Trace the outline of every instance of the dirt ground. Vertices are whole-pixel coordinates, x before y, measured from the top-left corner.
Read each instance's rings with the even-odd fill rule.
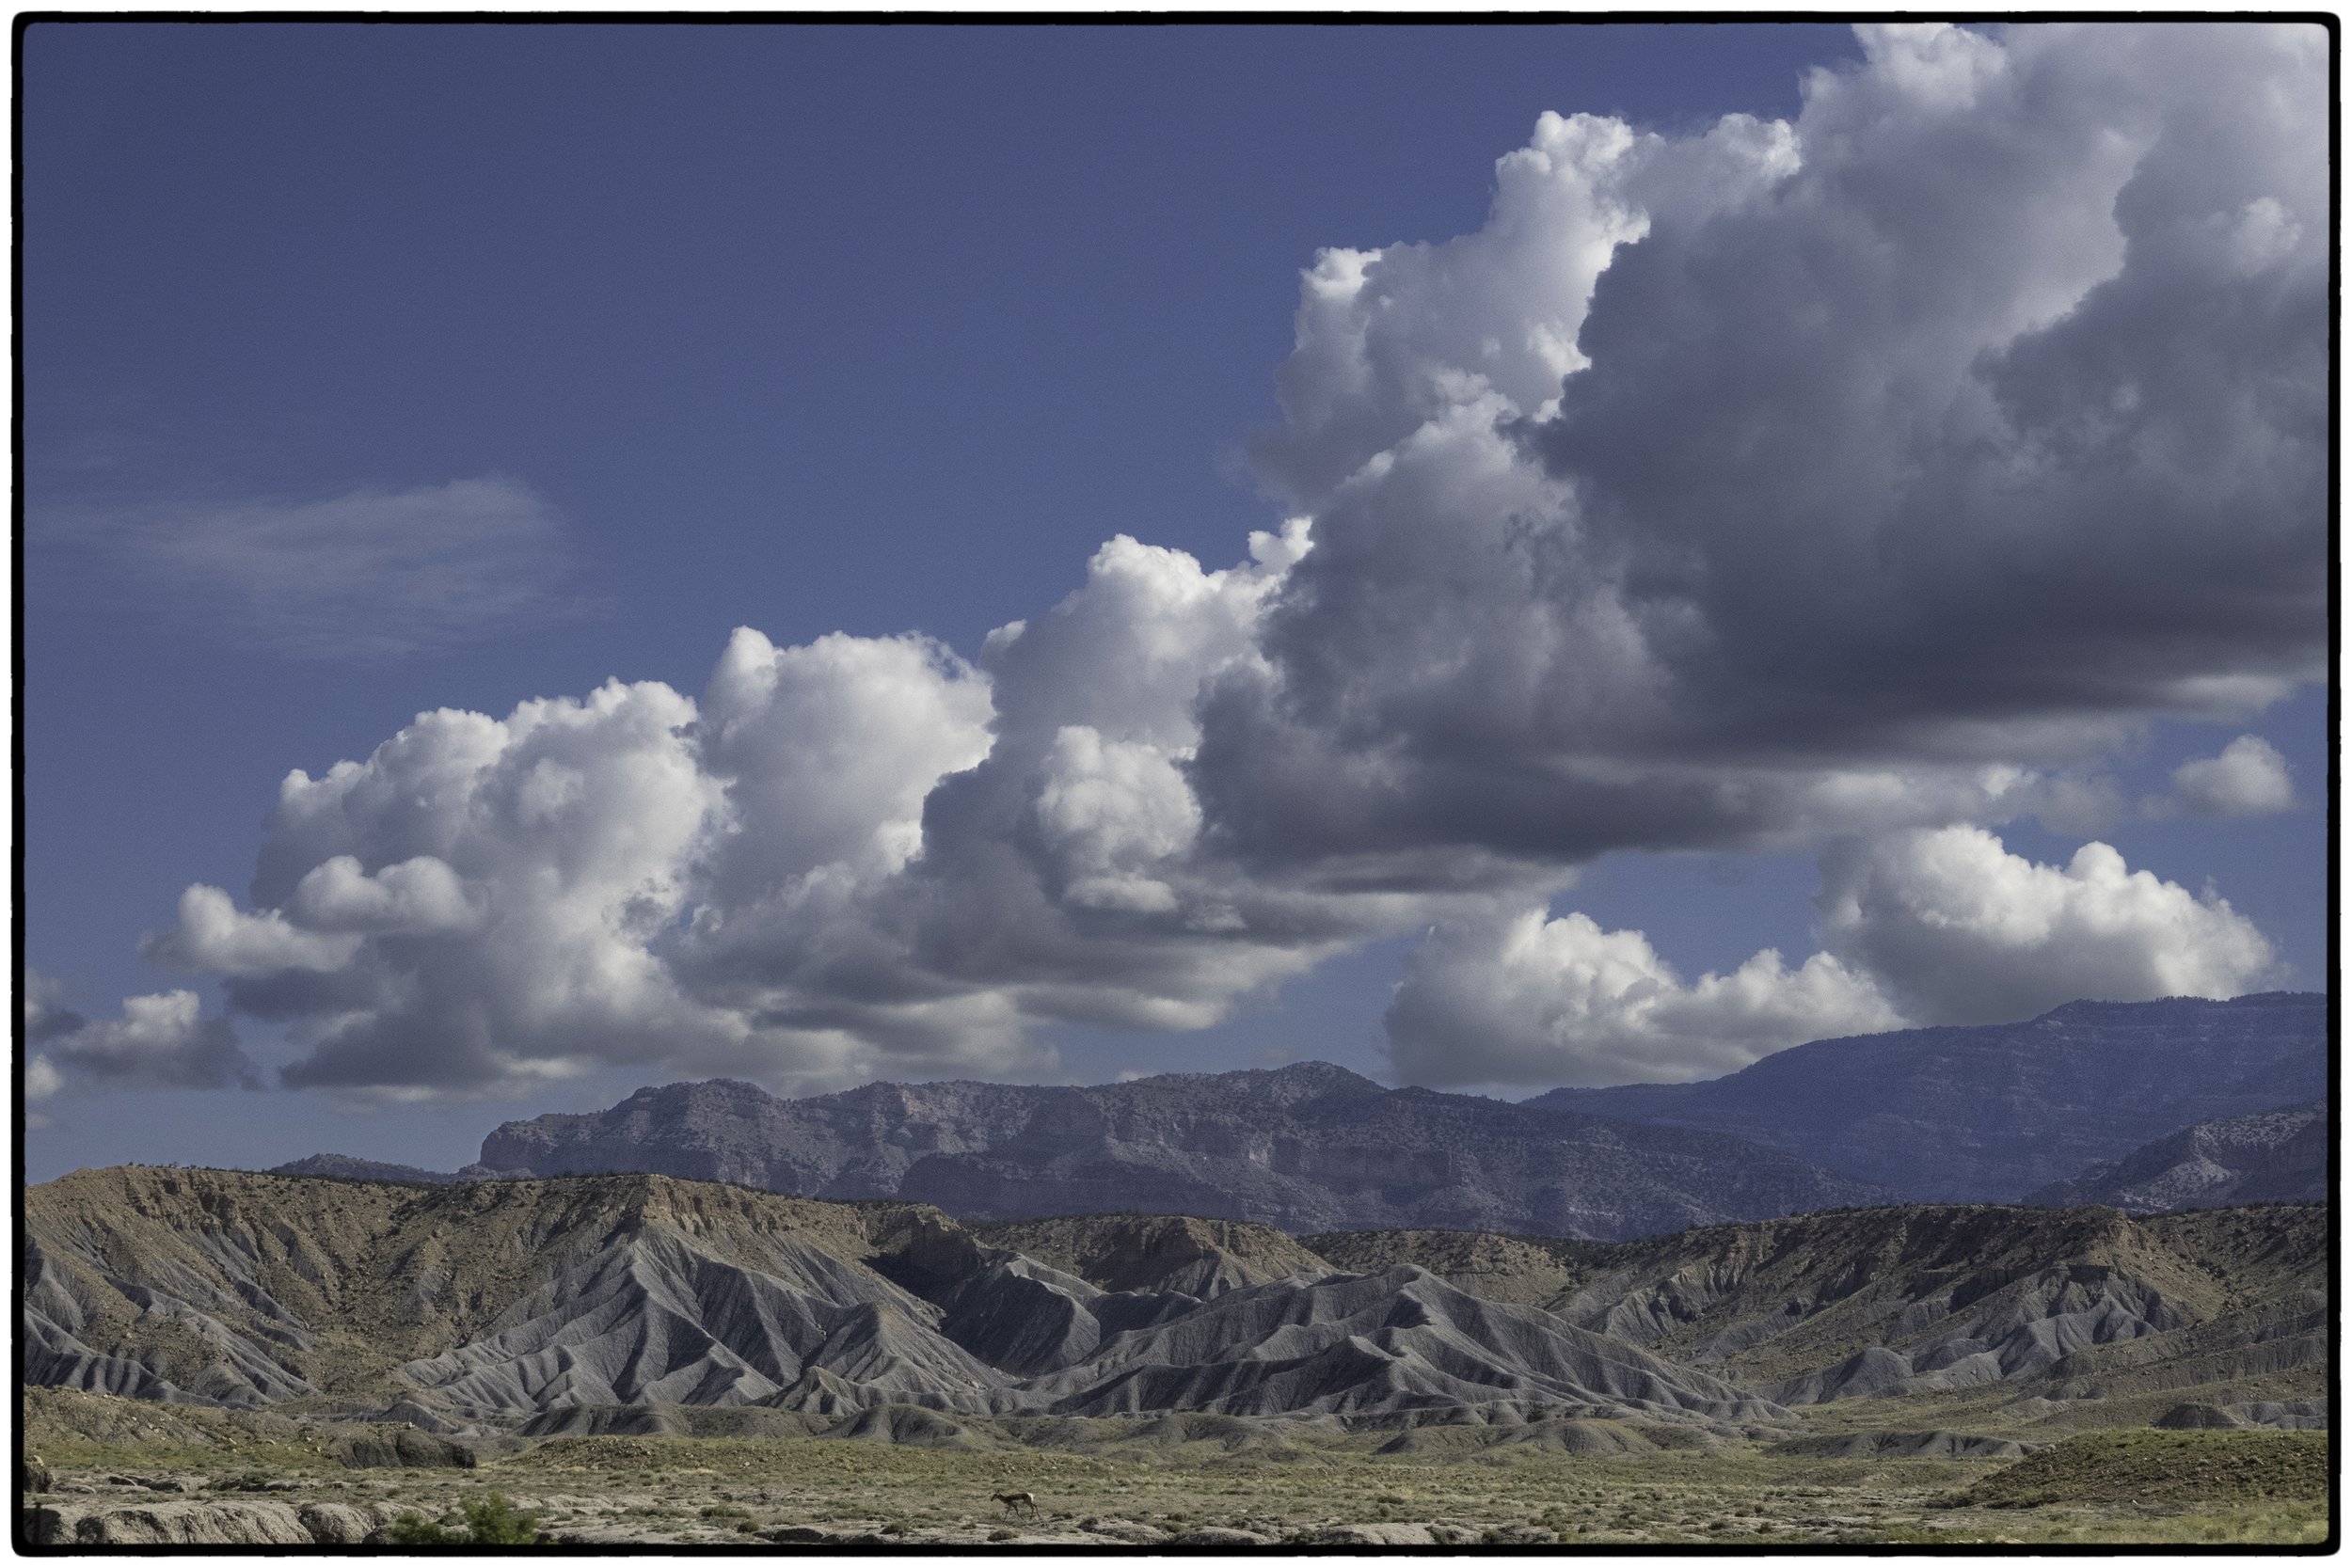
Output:
[[[1769,1455],[1751,1448],[1609,1456],[1489,1449],[1460,1456],[1377,1455],[1363,1436],[1265,1454],[1200,1441],[1169,1445],[1118,1439],[1115,1431],[1089,1450],[927,1449],[816,1438],[581,1437],[547,1440],[465,1469],[342,1469],[317,1445],[248,1443],[233,1449],[80,1444],[47,1455],[54,1488],[25,1499],[66,1520],[141,1509],[150,1519],[193,1519],[204,1504],[241,1502],[329,1511],[380,1532],[404,1513],[457,1528],[462,1506],[499,1490],[555,1543],[672,1545],[772,1543],[937,1545],[993,1543],[1101,1546],[1315,1544],[1813,1545],[1826,1544],[2312,1544],[2328,1533],[2324,1498],[2201,1499],[2194,1486],[2163,1489],[2159,1498],[1994,1508],[1958,1502],[2008,1461],[1940,1459],[1826,1460]],[[1035,1513],[995,1502],[997,1492],[1034,1493]],[[2232,1433],[2215,1433],[2211,1453],[2228,1457]]]

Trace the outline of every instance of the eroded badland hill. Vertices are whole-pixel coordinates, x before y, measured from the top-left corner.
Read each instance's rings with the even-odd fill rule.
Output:
[[[963,1225],[923,1204],[819,1202],[645,1174],[427,1185],[136,1166],[78,1173],[25,1194],[27,1426],[65,1491],[35,1495],[26,1528],[55,1541],[387,1539],[403,1509],[432,1519],[500,1484],[560,1537],[679,1542],[797,1531],[910,1542],[985,1539],[991,1531],[1106,1544],[1231,1528],[1268,1541],[1377,1527],[1411,1539],[1666,1539],[1724,1518],[1746,1539],[1985,1539],[2094,1523],[1952,1499],[2048,1444],[2163,1424],[2229,1458],[2229,1444],[2324,1422],[2328,1386],[2327,1212],[2290,1204],[2133,1218],[2112,1211],[1921,1205],[1836,1211],[1611,1243],[1423,1229],[1293,1236],[1251,1223],[1150,1213]],[[2190,1531],[2308,1531],[2321,1514],[2286,1481],[2278,1497],[2248,1493]],[[992,1518],[988,1490],[1036,1491],[1041,1517]],[[2101,1501],[2098,1528],[2139,1528]]]

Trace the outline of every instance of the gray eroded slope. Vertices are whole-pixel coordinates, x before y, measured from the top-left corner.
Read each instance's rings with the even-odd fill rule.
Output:
[[[873,1433],[981,1416],[1282,1415],[1377,1423],[1631,1419],[1731,1430],[1785,1422],[1787,1403],[1998,1389],[2005,1400],[2176,1391],[2217,1407],[2312,1398],[2328,1354],[2326,1213],[2311,1207],[2272,1206],[2132,1218],[2108,1210],[1918,1206],[1825,1212],[1617,1243],[1404,1230],[1295,1239],[1234,1222],[1121,1214],[968,1229],[935,1210],[896,1203],[834,1204],[644,1175],[405,1187],[224,1171],[88,1171],[26,1191],[25,1377],[32,1384],[225,1405],[385,1416],[437,1430],[632,1431],[665,1408]]]
[[[129,1170],[82,1173],[29,1191],[27,1331],[43,1352],[27,1370],[34,1382],[233,1405],[405,1403],[429,1421],[542,1429],[548,1413],[646,1405],[770,1406],[833,1421],[901,1406],[964,1414],[1334,1413],[1367,1418],[1467,1406],[1502,1411],[1569,1402],[1583,1411],[1706,1422],[1775,1418],[1770,1404],[1523,1307],[1496,1307],[1411,1268],[1371,1278],[1344,1275],[1278,1233],[1219,1222],[1130,1216],[1053,1227],[1049,1239],[1118,1290],[975,1238],[937,1212],[893,1204],[841,1206],[646,1175],[405,1188],[231,1172]]]
[[[1862,1396],[1931,1394],[1998,1386],[2067,1397],[2106,1387],[2182,1386],[2316,1366],[2325,1360],[2328,1212],[2316,1207],[2253,1208],[2135,1219],[2102,1208],[2058,1212],[2019,1207],[1913,1206],[1807,1215],[1614,1244],[1391,1231],[1308,1238],[1310,1244],[1351,1269],[1416,1262],[1505,1300],[1540,1299],[1562,1318],[1795,1404]]]

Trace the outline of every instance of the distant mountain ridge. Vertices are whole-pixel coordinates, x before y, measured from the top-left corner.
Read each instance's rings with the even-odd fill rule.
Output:
[[[2328,1128],[2326,1104],[2316,1101],[2273,1111],[2202,1122],[2145,1146],[2119,1161],[2104,1162],[2026,1196],[2026,1203],[2049,1207],[2098,1204],[2139,1214],[2253,1203],[2324,1201],[2328,1195]]]
[[[445,1184],[469,1179],[459,1174],[331,1153],[318,1153],[272,1167],[271,1174],[300,1176],[320,1176],[348,1180]]]
[[[1732,1135],[1795,1154],[1922,1202],[2010,1201],[2197,1123],[2320,1099],[2328,1092],[2329,998],[2316,993],[2270,992],[2222,1001],[2179,998],[2142,1003],[2075,1002],[2020,1024],[1927,1028],[1814,1042],[1777,1053],[1728,1076],[1699,1083],[1551,1090],[1522,1104]]]
[[[1306,1063],[1276,1069],[1168,1075],[1115,1085],[1064,1087],[961,1083],[879,1084],[815,1099],[785,1100],[729,1079],[645,1088],[604,1113],[551,1115],[503,1124],[485,1138],[476,1174],[548,1176],[637,1169],[824,1199],[890,1198],[933,1204],[962,1220],[987,1221],[1133,1210],[1261,1222],[1292,1231],[1397,1226],[1445,1227],[1613,1239],[1887,1198],[1881,1187],[1821,1169],[1802,1157],[1716,1132],[1649,1127],[1416,1088],[1391,1090],[1329,1063]]]

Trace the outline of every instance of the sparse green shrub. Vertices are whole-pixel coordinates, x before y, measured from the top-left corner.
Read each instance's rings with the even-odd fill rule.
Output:
[[[416,1512],[405,1512],[399,1516],[389,1528],[390,1544],[397,1545],[450,1544],[453,1538],[440,1525],[428,1521]]]
[[[501,1490],[494,1487],[482,1498],[468,1501],[461,1505],[469,1542],[478,1544],[530,1544],[539,1540],[539,1517],[534,1512],[515,1509]]]
[[[1017,1532],[1009,1528],[999,1528],[990,1530],[987,1539],[991,1542],[1006,1542],[1015,1539]]]
[[[465,1544],[480,1545],[516,1545],[536,1544],[543,1539],[537,1513],[515,1509],[501,1490],[493,1487],[485,1497],[464,1501],[453,1515],[444,1515],[441,1522],[429,1521],[414,1512],[404,1513],[395,1520],[389,1532],[391,1544],[401,1545]],[[460,1534],[448,1527],[457,1525]]]

